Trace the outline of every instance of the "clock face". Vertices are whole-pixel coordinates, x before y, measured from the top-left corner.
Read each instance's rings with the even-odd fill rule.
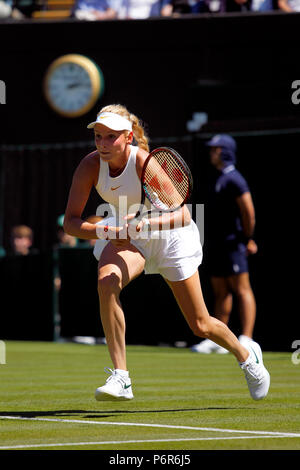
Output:
[[[94,63],[85,57],[77,55],[70,55],[62,57],[53,63],[48,70],[46,75],[44,87],[47,100],[52,108],[61,115],[68,117],[76,117],[84,114],[90,110],[95,104],[100,95],[101,87],[101,75],[98,69]]]

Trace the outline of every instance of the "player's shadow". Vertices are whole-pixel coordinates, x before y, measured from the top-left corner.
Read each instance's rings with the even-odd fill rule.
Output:
[[[101,410],[97,411],[81,410],[63,410],[41,411],[34,411],[4,412],[0,411],[0,416],[7,416],[25,418],[29,418],[67,416],[76,416],[82,418],[88,419],[101,418],[107,418],[115,416],[119,414],[133,414],[170,413],[191,412],[215,410],[219,411],[221,410],[225,410],[229,411],[234,410],[241,410],[246,408],[244,407],[206,407],[200,408],[166,409],[154,410],[123,410],[119,409],[115,410]],[[248,409],[252,409],[253,408],[245,407]]]

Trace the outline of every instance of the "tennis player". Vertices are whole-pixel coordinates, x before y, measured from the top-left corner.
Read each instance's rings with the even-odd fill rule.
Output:
[[[129,400],[133,398],[133,392],[126,361],[125,320],[120,298],[121,290],[143,272],[147,274],[156,273],[160,274],[170,287],[187,322],[194,334],[202,338],[208,338],[231,352],[236,358],[245,375],[252,399],[259,400],[267,395],[270,383],[270,376],[263,364],[262,353],[259,345],[253,341],[248,347],[243,346],[224,323],[209,315],[203,298],[198,271],[202,258],[202,249],[198,230],[186,206],[174,212],[143,219],[132,229],[131,221],[135,213],[129,214],[125,220],[110,219],[109,224],[104,220],[96,224],[82,220],[82,214],[93,186],[102,198],[117,209],[126,195],[128,209],[134,205],[138,207],[141,201],[141,185],[140,181],[144,162],[149,153],[148,139],[138,118],[121,105],[110,105],[101,109],[96,120],[87,126],[94,131],[96,150],[84,157],[78,166],[74,174],[64,218],[64,228],[67,233],[82,239],[98,239],[94,248],[94,255],[99,260],[98,281],[101,320],[114,369],[107,369],[110,375],[103,386],[96,389],[95,396],[97,400]],[[135,234],[148,235],[139,238]],[[164,236],[155,236],[164,232]]]

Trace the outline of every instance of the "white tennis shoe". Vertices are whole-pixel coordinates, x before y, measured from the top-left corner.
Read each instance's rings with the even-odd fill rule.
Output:
[[[208,339],[206,339],[191,347],[191,351],[204,354],[216,353],[219,354],[226,354],[230,352],[226,349],[220,346],[214,342]]]
[[[129,400],[134,398],[132,390],[131,381],[129,376],[125,376],[116,370],[105,368],[105,372],[111,374],[106,381],[105,385],[97,388],[95,392],[95,397],[97,401],[124,400]]]
[[[249,342],[243,346],[248,350],[250,354],[246,361],[240,364],[241,369],[244,371],[245,377],[247,382],[251,397],[255,400],[259,400],[265,398],[268,393],[270,384],[270,375],[263,363],[262,352],[259,344],[253,341],[249,341]]]
[[[252,338],[249,337],[245,335],[240,335],[238,338],[238,339],[243,346],[247,348],[247,345],[253,341]]]

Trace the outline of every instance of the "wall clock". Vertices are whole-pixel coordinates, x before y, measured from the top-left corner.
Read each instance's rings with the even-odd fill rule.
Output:
[[[69,54],[60,57],[52,62],[48,68],[45,74],[43,86],[45,96],[48,103],[54,111],[63,116],[71,118],[82,116],[92,109],[104,91],[104,81],[102,73],[100,69],[92,60],[85,56],[77,54]]]

